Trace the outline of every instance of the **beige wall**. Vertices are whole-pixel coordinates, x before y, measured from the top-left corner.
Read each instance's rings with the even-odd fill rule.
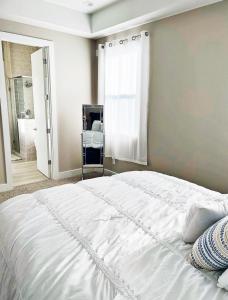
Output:
[[[149,110],[149,145],[148,149],[149,157],[149,169],[158,171],[173,175],[222,192],[228,192],[228,0],[214,5],[209,6],[176,16],[172,17],[131,30],[133,33],[143,30],[149,31],[151,40],[151,67]],[[118,161],[114,167],[108,159],[105,167],[119,172],[128,170],[145,169],[139,165]],[[126,36],[128,32],[107,38],[110,39]]]
[[[54,41],[55,53],[56,85],[57,99],[58,123],[59,151],[59,161],[60,171],[72,170],[81,166],[81,148],[80,144],[81,120],[81,105],[85,103],[92,103],[93,88],[92,84],[94,80],[92,76],[91,67],[95,54],[94,48],[95,46],[95,42],[82,38],[67,34],[57,32],[4,20],[0,20],[0,31],[4,31],[41,38]],[[2,161],[1,151],[0,153],[0,161]]]
[[[12,43],[7,42],[3,42],[4,55],[5,69],[7,72],[6,76],[9,78],[19,76],[32,76],[31,59],[31,54],[40,48],[23,45]]]
[[[3,151],[3,134],[2,129],[1,112],[1,106],[0,108],[0,183],[4,183],[6,182],[5,171],[4,152]]]

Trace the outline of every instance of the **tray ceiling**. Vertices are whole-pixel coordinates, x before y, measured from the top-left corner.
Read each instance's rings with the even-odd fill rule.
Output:
[[[0,18],[40,27],[51,29],[89,38],[96,38],[114,33],[144,24],[153,21],[159,20],[163,18],[168,17],[194,9],[219,2],[224,0],[0,0]]]
[[[119,0],[44,0],[44,1],[64,7],[75,10],[80,12],[87,13],[92,13],[105,7],[115,2],[121,1]],[[125,0],[121,0],[123,1]]]

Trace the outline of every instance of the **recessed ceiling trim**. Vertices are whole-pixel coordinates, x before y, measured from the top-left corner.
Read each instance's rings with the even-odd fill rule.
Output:
[[[49,29],[84,37],[94,39],[116,33],[122,31],[154,21],[181,13],[200,7],[212,4],[224,0],[162,0],[126,0],[120,1],[90,15],[54,4],[41,0],[1,0],[0,18],[26,24]],[[129,9],[129,5],[135,4],[137,3],[137,9]],[[140,9],[140,4],[147,4],[149,6],[144,6]],[[151,13],[145,13],[145,10]],[[150,6],[155,3],[154,7]],[[148,7],[152,8],[147,10]]]
[[[59,31],[73,34],[81,36],[90,36],[91,32],[91,28],[90,17],[89,15],[58,6],[43,1],[37,0],[1,0],[0,18],[26,24]]]
[[[218,2],[223,1],[223,0],[171,0],[152,0],[126,0],[124,1],[113,5],[95,13],[91,17],[91,26],[93,30],[94,34],[99,34],[105,32],[108,30],[116,28],[123,28],[120,30],[125,30],[125,27],[142,25],[143,24],[178,14]],[[130,5],[132,7],[130,11],[129,9]]]
[[[114,3],[120,1],[118,0],[43,0],[46,2],[54,4],[60,6],[64,7],[77,11],[84,13],[90,14],[95,12],[101,9]]]

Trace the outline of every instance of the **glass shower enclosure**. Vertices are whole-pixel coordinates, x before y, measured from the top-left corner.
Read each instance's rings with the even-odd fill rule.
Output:
[[[32,78],[27,76],[17,76],[19,77],[9,78],[9,92],[10,94],[8,106],[9,108],[9,119],[11,135],[11,147],[14,152],[20,153],[20,145],[19,136],[18,123],[18,119],[34,119],[34,110],[32,90]]]

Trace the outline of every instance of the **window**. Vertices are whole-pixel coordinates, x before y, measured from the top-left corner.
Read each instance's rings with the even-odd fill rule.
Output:
[[[106,44],[104,48],[100,47],[101,55],[98,63],[103,66],[99,72],[99,82],[104,89],[99,88],[100,93],[99,97],[104,98],[105,115],[106,156],[121,160],[130,161],[143,164],[147,164],[147,116],[148,96],[149,74],[149,38],[144,32],[135,39],[129,38],[122,43],[118,41]]]

